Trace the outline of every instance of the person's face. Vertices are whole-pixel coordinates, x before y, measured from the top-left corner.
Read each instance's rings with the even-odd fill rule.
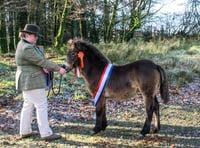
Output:
[[[34,34],[26,34],[26,40],[31,43],[34,44],[36,44],[38,38],[39,37]]]

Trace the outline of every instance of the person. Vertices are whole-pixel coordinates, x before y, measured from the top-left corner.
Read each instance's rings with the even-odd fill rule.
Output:
[[[46,73],[48,68],[49,71],[54,71],[58,72],[63,75],[66,73],[65,69],[59,66],[55,63],[45,58],[43,52],[37,47],[36,43],[38,39],[41,35],[39,26],[34,24],[26,24],[23,30],[19,34],[21,39],[18,43],[15,55],[15,59],[17,68],[16,73],[16,90],[22,93],[24,101],[23,106],[21,111],[20,124],[20,135],[19,139],[26,138],[36,134],[38,134],[38,132],[32,130],[31,126],[32,114],[34,107],[36,108],[36,113],[38,126],[40,135],[42,139],[50,141],[53,140],[60,139],[61,137],[59,134],[53,133],[49,125],[48,118],[48,106],[46,93],[47,83]]]

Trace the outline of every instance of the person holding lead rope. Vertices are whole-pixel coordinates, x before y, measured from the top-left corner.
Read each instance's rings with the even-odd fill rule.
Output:
[[[53,71],[58,72],[62,75],[66,74],[66,70],[55,63],[45,58],[43,52],[36,45],[37,40],[41,36],[40,31],[40,26],[33,24],[26,24],[24,29],[20,33],[20,37],[21,39],[18,44],[16,49],[15,58],[17,67],[16,76],[16,89],[20,92],[22,92],[23,97],[24,101],[23,103],[23,107],[21,111],[20,124],[20,139],[29,137],[33,135],[37,134],[37,132],[32,131],[31,125],[32,117],[32,113],[35,106],[36,109],[37,121],[40,135],[42,139],[49,141],[59,139],[62,137],[58,134],[53,133],[53,132],[49,125],[48,118],[48,105],[46,93],[47,81],[46,74],[49,71]]]

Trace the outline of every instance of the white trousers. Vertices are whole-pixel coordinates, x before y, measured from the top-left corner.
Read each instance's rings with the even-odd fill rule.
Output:
[[[32,118],[32,114],[34,107],[36,108],[37,124],[38,122],[39,131],[42,138],[48,136],[52,135],[53,132],[49,126],[48,117],[48,108],[47,99],[46,95],[45,88],[40,89],[28,90],[22,92],[24,100],[23,107],[21,112],[20,127],[20,135],[28,134],[32,132],[31,124]]]

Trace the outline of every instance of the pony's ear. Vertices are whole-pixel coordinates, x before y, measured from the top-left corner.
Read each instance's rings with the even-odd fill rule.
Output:
[[[81,50],[82,48],[82,42],[79,40],[75,40],[74,42],[74,46],[77,50]]]
[[[71,49],[74,49],[74,44],[75,44],[73,39],[70,39],[70,41],[69,39],[67,43],[70,45]]]
[[[67,43],[71,46],[74,42],[71,38],[70,41],[69,39]]]

